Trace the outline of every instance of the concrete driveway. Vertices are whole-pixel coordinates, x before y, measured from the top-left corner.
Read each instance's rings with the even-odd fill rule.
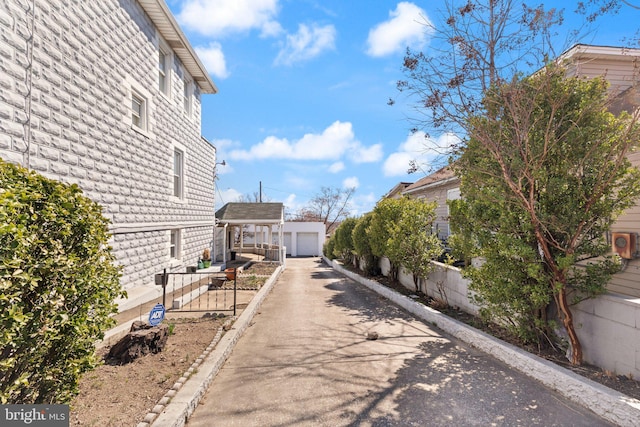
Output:
[[[471,426],[581,426],[611,425],[526,376],[509,368],[489,355],[476,350],[415,318],[363,286],[341,276],[315,258],[287,259],[287,267],[244,334],[187,423],[188,427],[207,426]]]

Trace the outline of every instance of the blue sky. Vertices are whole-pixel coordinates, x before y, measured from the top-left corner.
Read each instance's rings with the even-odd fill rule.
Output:
[[[202,134],[218,148],[218,161],[226,160],[227,166],[218,166],[217,208],[244,195],[256,194],[262,181],[263,200],[284,202],[288,214],[295,212],[324,187],[356,187],[351,214],[358,215],[370,211],[384,194],[401,181],[416,182],[424,173],[406,174],[409,160],[416,158],[428,163],[429,157],[424,152],[424,135],[410,133],[411,123],[406,119],[413,114],[407,103],[399,98],[395,85],[402,76],[401,64],[407,46],[428,53],[430,36],[423,23],[428,20],[437,26],[444,1],[431,0],[408,2],[380,0],[165,0],[220,90],[217,95],[203,95]],[[601,19],[582,42],[603,45],[621,45],[625,37],[633,37],[638,28],[639,11],[628,7],[620,14]],[[573,14],[573,1],[545,2],[546,7],[566,8],[564,29],[568,31],[581,25],[583,19]],[[400,99],[393,107],[387,105],[388,98]]]

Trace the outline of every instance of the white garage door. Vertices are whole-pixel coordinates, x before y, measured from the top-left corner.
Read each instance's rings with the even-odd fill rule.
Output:
[[[286,248],[286,255],[289,256],[291,255],[292,245],[292,237],[291,232],[285,232],[284,235],[284,244]]]
[[[297,233],[297,256],[316,256],[320,255],[318,252],[318,233]]]

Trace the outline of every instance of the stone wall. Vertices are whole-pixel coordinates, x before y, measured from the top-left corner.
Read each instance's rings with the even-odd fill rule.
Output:
[[[34,13],[32,0],[0,0],[0,155],[3,159],[26,166],[50,178],[79,185],[87,195],[104,207],[104,215],[111,219],[114,234],[113,245],[118,261],[125,267],[122,283],[125,288],[153,283],[153,274],[165,268],[177,269],[197,262],[197,254],[211,244],[214,209],[213,173],[216,149],[201,137],[201,93],[196,84],[192,84],[190,113],[185,112],[182,81],[191,79],[177,57],[173,54],[168,75],[170,92],[166,95],[159,89],[158,52],[162,39],[148,16],[135,0],[74,1],[70,0],[36,0]],[[184,151],[184,199],[173,197],[173,155],[176,148]],[[145,100],[145,127],[141,130],[132,124],[132,92],[139,93]],[[182,259],[169,259],[170,229],[182,229]]]

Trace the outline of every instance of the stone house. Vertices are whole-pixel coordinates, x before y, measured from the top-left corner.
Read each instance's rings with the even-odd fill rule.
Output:
[[[111,0],[89,1],[55,0],[0,0],[0,156],[5,160],[23,165],[53,179],[78,184],[89,197],[103,206],[103,213],[111,220],[112,246],[119,262],[123,267],[122,286],[128,290],[154,286],[154,275],[164,269],[178,270],[197,261],[204,248],[211,246],[214,226],[214,174],[216,150],[201,134],[201,97],[218,92],[216,87],[163,0]]]

